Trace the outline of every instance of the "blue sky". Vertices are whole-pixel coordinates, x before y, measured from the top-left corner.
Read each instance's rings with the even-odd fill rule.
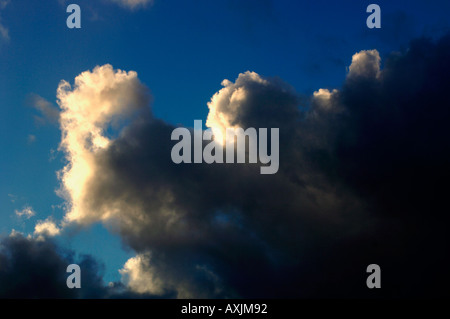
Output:
[[[64,166],[64,156],[58,150],[61,135],[57,125],[36,122],[35,116],[39,114],[29,101],[35,93],[56,106],[56,90],[59,82],[64,79],[72,83],[74,78],[83,71],[108,63],[119,69],[136,71],[140,79],[151,91],[153,97],[152,108],[155,116],[173,124],[192,126],[194,118],[206,120],[208,112],[207,103],[215,92],[219,91],[223,79],[235,80],[239,73],[250,70],[267,77],[279,77],[291,85],[300,94],[309,95],[320,88],[338,88],[345,78],[353,54],[361,50],[377,49],[383,57],[392,51],[405,50],[411,39],[420,36],[438,37],[449,30],[450,1],[353,1],[349,0],[329,1],[278,1],[234,0],[212,1],[203,0],[187,1],[154,0],[153,5],[131,10],[107,0],[77,1],[82,11],[82,29],[70,29],[66,27],[66,7],[68,2],[53,0],[44,1],[12,0],[0,11],[0,23],[8,30],[9,38],[0,38],[0,181],[0,234],[8,234],[14,229],[28,234],[33,232],[36,221],[52,216],[60,221],[64,214],[62,199],[54,193],[60,184],[55,173]],[[58,239],[63,246],[94,255],[106,265],[105,281],[120,280],[117,270],[135,253],[122,247],[119,237],[108,232],[103,226],[96,224],[90,228]],[[382,11],[382,29],[370,31],[366,26],[366,6],[373,2],[379,4]],[[13,211],[23,209],[28,204],[37,214],[28,220],[19,219]]]

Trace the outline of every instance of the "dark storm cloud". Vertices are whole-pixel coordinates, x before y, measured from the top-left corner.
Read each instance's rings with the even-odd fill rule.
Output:
[[[102,268],[91,256],[85,255],[75,258],[74,253],[60,248],[54,243],[48,240],[39,240],[28,238],[16,233],[10,236],[2,238],[0,242],[0,298],[100,298],[106,295],[106,291],[103,285],[101,276]],[[71,274],[66,272],[67,266],[75,262],[80,266],[82,289],[69,289],[66,284],[66,279]]]
[[[244,106],[231,121],[234,125],[260,127],[280,127],[280,156],[283,160],[282,171],[272,176],[261,176],[257,165],[214,164],[210,165],[177,165],[172,162],[170,156],[171,147],[170,136],[174,127],[156,119],[152,119],[130,126],[110,147],[96,155],[96,178],[90,181],[87,202],[91,203],[90,211],[101,212],[115,206],[119,211],[115,225],[127,243],[138,252],[152,251],[153,272],[171,289],[187,291],[194,296],[251,296],[257,293],[275,296],[282,287],[267,289],[275,284],[277,271],[283,273],[286,265],[301,263],[301,253],[315,241],[311,236],[334,236],[344,230],[344,237],[351,229],[339,219],[357,214],[358,201],[346,199],[350,196],[347,190],[337,188],[338,184],[328,186],[325,174],[313,170],[313,165],[304,160],[302,145],[295,145],[300,139],[295,127],[301,125],[301,115],[297,107],[298,99],[280,80],[271,80],[268,85],[243,81],[248,94]],[[209,282],[202,269],[206,269],[219,278],[220,282]]]
[[[36,299],[99,298],[118,298],[123,299],[134,298],[169,298],[174,296],[169,293],[159,296],[155,296],[148,294],[137,294],[130,291],[120,282],[111,283],[111,287],[105,285],[102,279],[103,265],[98,263],[92,256],[83,254],[77,257],[73,251],[62,248],[48,238],[44,240],[24,236],[18,233],[0,239],[0,298],[17,299]],[[74,263],[79,265],[81,270],[81,289],[69,289],[66,284],[67,277],[71,274],[66,272],[67,266]]]
[[[84,254],[75,257],[75,252],[61,247],[50,239],[25,237],[17,232],[11,235],[0,239],[0,298],[17,299],[41,299],[93,298],[118,298],[122,299],[137,298],[170,298],[175,296],[170,292],[157,296],[146,294],[137,294],[130,291],[120,282],[111,283],[111,286],[106,286],[102,279],[103,265],[97,262],[92,256]],[[80,265],[81,275],[81,289],[71,289],[67,287],[66,281],[70,273],[66,272],[67,266],[74,263]]]
[[[138,263],[130,264],[129,272],[147,278],[148,291],[176,296],[215,297],[391,297],[449,296],[446,287],[448,283],[447,186],[449,172],[448,123],[450,119],[450,36],[435,43],[424,39],[414,41],[407,52],[393,54],[385,60],[383,70],[379,69],[379,57],[377,51],[364,51],[355,55],[346,80],[340,89],[335,91],[319,90],[308,103],[279,79],[265,79],[254,73],[241,74],[235,83],[227,82],[210,105],[210,113],[219,112],[228,124],[244,127],[280,127],[280,170],[275,175],[259,175],[259,164],[174,164],[170,159],[172,126],[146,113],[123,130],[118,138],[93,154],[94,175],[85,186],[83,202],[90,220],[103,220],[123,237],[124,242],[143,256]],[[366,268],[371,263],[380,264],[382,271],[382,289],[374,292],[365,286]],[[143,289],[136,280],[135,290]]]

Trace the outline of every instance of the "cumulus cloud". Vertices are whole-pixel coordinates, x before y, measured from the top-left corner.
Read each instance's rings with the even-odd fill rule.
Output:
[[[60,234],[61,230],[51,218],[47,218],[46,220],[39,220],[35,226],[34,234],[38,236],[38,238],[48,237],[52,237],[56,236]]]
[[[127,299],[132,298],[155,298],[155,296],[145,293],[134,293],[126,286],[120,282],[112,282],[108,285],[105,285],[102,278],[104,273],[104,265],[100,263],[91,255],[77,254],[73,251],[60,246],[49,237],[44,240],[29,235],[25,236],[21,233],[13,230],[9,236],[0,237],[0,298],[27,299],[39,299],[94,298],[98,299],[111,298]],[[81,272],[81,289],[69,289],[65,283],[70,274],[66,271],[69,264],[76,264],[80,266]],[[175,297],[172,295],[161,295],[165,297]]]
[[[75,259],[74,252],[62,249],[49,240],[41,241],[28,237],[27,238],[16,232],[0,239],[0,298],[101,298],[107,295],[107,291],[103,286],[101,277],[103,268],[90,255],[83,255]],[[82,268],[81,277],[82,289],[68,289],[66,283],[68,274],[66,270],[67,266],[75,262]]]
[[[140,294],[147,293],[159,295],[163,294],[165,290],[164,286],[165,284],[153,271],[151,266],[149,254],[140,254],[135,257],[129,259],[125,264],[123,268],[119,271],[122,276],[125,285],[132,291]]]
[[[239,296],[231,287],[239,282],[230,272],[228,280],[222,280],[220,274],[227,266],[249,276],[249,282],[256,284],[261,274],[253,270],[253,263],[258,263],[262,272],[279,271],[274,255],[288,263],[302,238],[308,237],[307,228],[319,228],[316,220],[326,217],[322,225],[334,228],[344,213],[351,215],[358,203],[355,199],[350,208],[344,199],[348,196],[346,189],[339,190],[324,184],[324,177],[317,173],[312,175],[306,170],[290,170],[294,163],[308,166],[300,154],[302,150],[289,150],[298,137],[294,127],[300,124],[301,116],[298,106],[299,99],[289,86],[278,79],[264,79],[253,71],[240,74],[235,83],[224,81],[225,88],[214,95],[209,104],[210,112],[207,125],[219,129],[231,125],[246,127],[280,127],[282,131],[282,152],[290,158],[284,172],[264,182],[256,165],[222,166],[218,165],[178,166],[170,160],[170,135],[174,127],[150,116],[140,118],[124,128],[117,138],[109,140],[105,147],[90,151],[71,152],[72,146],[65,147],[69,154],[68,158],[72,164],[88,158],[86,171],[92,172],[83,183],[76,183],[77,187],[83,187],[83,196],[78,197],[69,189],[70,207],[78,207],[77,214],[71,208],[66,215],[66,221],[84,224],[100,220],[106,222],[122,235],[126,243],[139,252],[152,252],[151,272],[138,271],[147,265],[142,258],[132,260],[122,273],[154,279],[154,273],[180,296]],[[71,96],[85,90],[84,83],[72,91],[66,90],[65,108],[72,109]],[[291,198],[289,206],[283,209],[279,208],[281,193]],[[233,251],[244,251],[246,263],[232,257]],[[80,128],[73,121],[69,135],[90,126],[83,123]],[[91,109],[99,103],[86,102],[86,108]],[[98,73],[97,69],[84,75],[89,78]],[[101,96],[105,95],[101,88],[95,91]],[[132,289],[139,290],[132,284],[138,280],[130,280]],[[121,91],[129,97],[134,96],[127,91]],[[73,108],[84,103],[73,102]],[[116,94],[114,101],[124,98]],[[80,145],[94,144],[83,141]],[[316,198],[320,196],[324,199],[319,202]],[[107,83],[115,83],[114,77]],[[134,271],[128,268],[135,264]],[[63,146],[66,139],[63,133]],[[216,247],[210,252],[210,246]]]
[[[62,81],[59,86],[57,92],[58,103],[61,109],[60,120],[62,135],[61,147],[66,153],[66,157],[69,163],[59,174],[62,184],[61,194],[69,200],[70,210],[66,217],[67,221],[75,221],[85,222],[105,218],[118,212],[109,206],[106,211],[99,212],[97,217],[87,213],[85,198],[88,194],[88,185],[89,181],[96,171],[95,155],[102,149],[108,147],[110,140],[105,133],[108,127],[119,125],[120,119],[139,111],[143,117],[150,111],[144,108],[149,102],[147,90],[138,80],[136,72],[126,72],[119,70],[114,70],[110,64],[95,68],[92,72],[84,72],[76,77],[73,90],[68,82]]]
[[[319,89],[308,100],[298,95],[288,84],[277,78],[267,78],[254,72],[240,73],[234,82],[226,80],[208,104],[207,126],[219,132],[226,127],[280,127],[280,169],[276,175],[261,175],[256,164],[218,164],[176,165],[170,159],[172,125],[152,117],[149,106],[150,96],[135,73],[115,70],[108,64],[77,76],[73,89],[66,81],[59,85],[58,98],[62,111],[60,120],[62,133],[61,148],[65,151],[68,164],[60,173],[62,193],[69,203],[65,222],[84,225],[102,220],[112,231],[119,233],[125,243],[137,252],[137,256],[129,260],[121,271],[126,286],[137,294],[166,292],[173,296],[222,297],[395,297],[448,294],[440,282],[449,262],[442,252],[446,251],[448,217],[443,212],[446,196],[442,183],[448,176],[449,149],[445,147],[450,100],[445,94],[450,70],[450,37],[445,37],[436,43],[423,39],[413,42],[408,51],[387,57],[382,70],[380,55],[376,50],[362,51],[353,56],[347,77],[340,89]],[[388,271],[383,276],[390,285],[381,291],[370,291],[364,287],[366,266],[375,262]]]
[[[381,58],[377,50],[363,50],[353,55],[351,64],[349,68],[348,78],[356,77],[360,77],[377,78],[380,73],[380,68]]]
[[[316,108],[327,112],[335,111],[335,103],[333,103],[333,101],[338,94],[338,90],[334,89],[331,91],[327,89],[322,89],[322,88],[317,91],[313,92],[313,104],[314,102]]]
[[[249,127],[278,127],[282,125],[285,117],[291,116],[295,119],[299,114],[297,109],[298,103],[298,99],[292,89],[285,83],[278,79],[265,79],[255,72],[248,71],[240,74],[234,83],[226,79],[222,83],[223,88],[213,95],[210,102],[208,102],[209,113],[206,122],[206,126],[211,128],[217,137],[222,138],[225,134],[226,128]],[[283,108],[278,107],[278,103],[283,103]]]

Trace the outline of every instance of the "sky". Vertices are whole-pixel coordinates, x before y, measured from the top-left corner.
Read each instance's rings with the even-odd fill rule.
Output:
[[[0,0],[0,279],[0,297],[134,298],[317,297],[373,297],[448,296],[436,279],[445,274],[448,239],[443,226],[448,219],[443,213],[448,157],[449,98],[445,94],[450,81],[449,1],[319,1],[223,0],[218,1],[122,0],[64,1]],[[280,128],[280,170],[272,176],[259,175],[259,166],[248,164],[222,165],[176,165],[170,160],[171,132],[178,126],[192,128],[195,120],[202,119],[204,128],[223,129],[227,126]],[[377,262],[386,268],[386,289],[379,293],[365,289],[365,266]],[[65,286],[65,264],[80,263],[86,287],[74,292]],[[66,7],[73,2],[81,7],[81,29],[68,29]],[[373,2],[381,7],[381,29],[368,29],[366,7]],[[24,282],[10,282],[13,273],[26,270],[35,267]],[[420,273],[416,289],[407,277]],[[44,292],[34,287],[42,281],[50,283]]]

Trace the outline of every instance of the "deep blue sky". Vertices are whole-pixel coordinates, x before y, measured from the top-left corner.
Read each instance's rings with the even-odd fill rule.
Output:
[[[449,30],[450,1],[356,1],[348,0],[332,1],[206,0],[184,1],[155,0],[152,7],[131,11],[105,0],[75,1],[82,8],[82,28],[70,30],[66,26],[66,4],[56,0],[41,1],[13,0],[0,12],[0,23],[9,30],[9,40],[0,38],[0,184],[0,232],[5,235],[13,229],[31,234],[36,221],[52,214],[58,221],[64,213],[59,205],[64,202],[54,193],[58,186],[56,171],[63,167],[63,157],[57,150],[61,132],[56,125],[38,125],[35,121],[36,110],[30,106],[30,96],[36,93],[55,105],[56,88],[61,79],[71,82],[81,72],[106,63],[120,69],[137,71],[141,80],[151,89],[154,99],[152,107],[156,116],[169,122],[192,126],[194,119],[205,119],[208,111],[206,103],[221,88],[220,84],[223,79],[235,80],[239,73],[251,70],[263,76],[278,76],[293,86],[298,93],[309,94],[318,89],[340,87],[353,54],[363,49],[378,49],[382,57],[392,51],[405,49],[411,39],[420,36],[438,37]],[[117,271],[133,253],[122,251],[119,240],[98,225],[73,237],[60,239],[64,244],[81,252],[91,253],[107,264],[106,280],[119,279]],[[382,29],[370,31],[366,26],[366,6],[371,3],[379,4],[382,11]],[[28,221],[18,221],[13,210],[22,209],[26,205],[32,206],[37,215]],[[36,136],[36,141],[29,143],[29,134]]]

